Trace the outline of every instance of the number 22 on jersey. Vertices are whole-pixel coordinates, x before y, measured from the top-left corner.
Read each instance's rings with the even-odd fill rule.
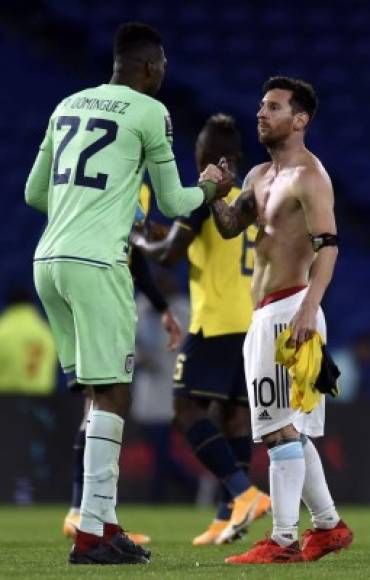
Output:
[[[78,186],[93,188],[103,190],[106,188],[108,174],[99,172],[94,176],[86,175],[86,165],[88,160],[94,155],[115,141],[117,135],[118,127],[116,121],[98,118],[89,118],[84,130],[93,132],[97,130],[105,131],[96,140],[81,151],[77,163],[74,184]],[[59,169],[59,165],[64,150],[75,136],[80,128],[81,120],[79,116],[59,116],[56,122],[56,130],[60,130],[65,127],[69,128],[59,145],[55,154],[53,170],[53,181],[54,185],[67,184],[71,176],[71,168],[67,168],[61,173]]]

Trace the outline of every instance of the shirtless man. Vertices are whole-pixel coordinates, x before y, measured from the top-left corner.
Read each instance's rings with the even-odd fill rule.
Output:
[[[337,255],[337,235],[333,208],[334,198],[330,178],[321,163],[304,145],[304,134],[317,108],[317,99],[313,88],[303,81],[274,76],[263,85],[263,98],[257,115],[259,140],[268,150],[272,161],[254,167],[246,177],[239,197],[230,206],[221,200],[210,203],[219,232],[225,238],[233,238],[254,221],[260,226],[256,241],[252,294],[256,309],[244,347],[245,366],[254,439],[267,444],[270,461],[270,488],[273,517],[273,529],[271,538],[258,543],[244,554],[227,558],[228,563],[261,563],[290,562],[315,560],[332,551],[346,547],[351,543],[353,534],[339,517],[327,486],[320,458],[310,438],[323,435],[324,417],[324,398],[309,415],[296,411],[289,406],[289,385],[287,371],[274,362],[274,348],[277,335],[290,324],[292,328],[292,338],[297,348],[318,329],[325,342],[326,336],[325,320],[320,304],[332,276]],[[304,534],[302,549],[298,545],[298,523],[301,498],[311,513],[313,529]]]

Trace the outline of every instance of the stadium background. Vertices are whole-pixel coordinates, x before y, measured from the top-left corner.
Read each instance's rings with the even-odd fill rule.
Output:
[[[324,163],[334,181],[340,237],[340,253],[334,279],[325,300],[330,343],[343,370],[343,396],[341,402],[330,404],[328,412],[328,437],[323,448],[329,478],[339,501],[370,501],[370,461],[366,443],[369,439],[367,425],[370,408],[370,251],[369,220],[370,216],[369,171],[370,8],[367,0],[333,0],[304,2],[232,1],[218,9],[211,1],[174,3],[169,1],[140,0],[136,2],[81,0],[34,0],[30,2],[15,0],[0,5],[0,61],[3,73],[0,157],[2,204],[0,233],[1,263],[0,306],[5,308],[5,295],[10,286],[22,284],[32,290],[32,254],[44,224],[43,216],[25,206],[23,199],[24,184],[53,107],[65,96],[87,86],[105,82],[111,74],[111,46],[114,29],[120,21],[140,20],[158,27],[162,34],[169,64],[166,78],[159,97],[171,111],[175,134],[175,149],[183,183],[190,184],[196,179],[193,152],[195,136],[208,116],[219,111],[234,114],[241,128],[245,147],[244,171],[266,157],[256,138],[255,117],[262,82],[273,74],[288,74],[313,82],[320,99],[320,108],[308,135],[307,143]],[[16,442],[0,451],[0,461],[8,466],[2,482],[0,499],[9,501],[56,500],[67,498],[71,446],[80,411],[80,402],[64,394],[60,381],[57,394],[49,399],[2,396],[0,432],[3,441],[7,439],[12,426]],[[130,425],[126,449],[124,497],[147,500],[146,473],[153,468],[151,452],[142,442],[135,422]],[[197,476],[200,472],[181,441],[174,439],[175,455]],[[168,489],[168,498],[193,500],[193,493],[175,484]],[[265,480],[265,455],[259,449],[253,466],[258,479]],[[178,288],[186,289],[186,273],[183,267],[176,272]]]

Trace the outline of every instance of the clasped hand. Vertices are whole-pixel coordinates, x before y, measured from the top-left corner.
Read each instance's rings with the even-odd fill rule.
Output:
[[[217,165],[213,164],[209,164],[204,171],[200,173],[199,183],[210,181],[216,185],[216,193],[213,199],[218,199],[227,195],[230,190],[233,186],[235,182],[236,177],[234,173],[229,169],[227,161],[225,158],[221,158]]]

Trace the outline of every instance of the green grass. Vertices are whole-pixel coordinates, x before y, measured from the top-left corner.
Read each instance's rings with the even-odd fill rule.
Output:
[[[128,529],[149,533],[152,537],[152,561],[150,565],[105,567],[81,566],[71,567],[66,562],[70,544],[61,534],[61,526],[65,511],[64,507],[46,506],[25,508],[9,507],[0,507],[0,580],[22,579],[71,580],[89,579],[96,580],[115,578],[182,579],[190,580],[241,578],[272,580],[345,580],[370,580],[370,536],[369,531],[370,507],[343,508],[340,513],[355,531],[355,540],[351,549],[343,551],[338,555],[330,555],[317,562],[291,565],[233,566],[222,563],[224,558],[230,554],[243,552],[255,541],[262,538],[271,525],[270,516],[253,524],[249,534],[242,541],[230,546],[194,548],[190,545],[192,537],[204,530],[213,515],[210,510],[198,510],[192,506],[176,507],[162,507],[130,506],[120,509],[120,520]],[[309,525],[308,519],[305,514],[302,518],[302,530]]]

